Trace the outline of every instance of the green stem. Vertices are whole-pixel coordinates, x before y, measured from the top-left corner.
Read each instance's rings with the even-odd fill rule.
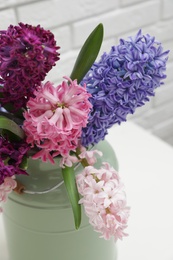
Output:
[[[67,167],[67,166],[64,168],[62,168],[62,174],[68,195],[72,208],[74,217],[75,225],[76,229],[79,229],[81,222],[81,205],[77,202],[79,202],[80,198],[76,184],[75,174],[74,167]]]

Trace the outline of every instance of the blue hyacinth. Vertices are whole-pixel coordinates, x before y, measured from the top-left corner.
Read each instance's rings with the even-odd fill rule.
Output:
[[[126,40],[121,39],[119,46],[113,46],[108,54],[104,53],[99,61],[94,63],[90,70],[86,75],[81,83],[87,85],[87,91],[92,94],[90,101],[93,106],[91,110],[87,127],[83,128],[81,141],[83,146],[88,146],[91,144],[95,144],[104,139],[108,129],[113,125],[117,123],[119,124],[123,121],[126,121],[127,114],[133,114],[136,108],[144,105],[146,101],[149,101],[149,97],[154,95],[154,90],[161,85],[166,77],[165,73],[169,50],[164,52],[161,43],[155,41],[155,38],[149,35],[142,35],[141,29],[137,34],[134,38],[130,37]]]

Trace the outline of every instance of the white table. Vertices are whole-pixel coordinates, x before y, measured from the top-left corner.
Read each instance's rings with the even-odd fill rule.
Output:
[[[118,242],[119,260],[173,260],[173,148],[159,139],[153,136],[141,128],[132,123],[127,122],[113,128],[109,132],[107,139],[113,146],[117,154],[120,166],[119,172],[126,187],[126,191],[128,200],[128,204],[131,208],[131,214],[127,231],[129,236]],[[8,260],[2,220],[2,216],[0,216],[0,260]]]

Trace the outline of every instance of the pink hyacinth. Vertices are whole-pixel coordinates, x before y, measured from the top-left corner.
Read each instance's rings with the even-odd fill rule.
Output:
[[[108,240],[113,236],[115,240],[120,239],[127,235],[123,230],[127,227],[127,223],[129,215],[129,208],[126,204],[126,196],[121,182],[118,173],[107,163],[103,163],[103,166],[99,170],[91,166],[86,167],[76,178],[78,190],[82,197],[79,203],[83,204],[86,214],[89,218],[90,224],[94,227],[95,231],[100,232],[102,237]]]
[[[42,158],[43,162],[49,159],[53,164],[53,157],[60,155],[66,157],[69,155],[69,151],[75,150],[78,144],[81,133],[81,129],[86,126],[91,106],[91,104],[87,99],[91,96],[87,92],[85,87],[78,85],[76,80],[73,81],[67,77],[65,78],[68,82],[64,81],[55,88],[52,83],[48,82],[41,86],[40,89],[34,92],[35,98],[30,98],[27,104],[28,110],[24,114],[25,119],[23,127],[27,137],[26,141],[33,146],[36,145],[41,150],[32,157],[34,158]]]
[[[15,180],[14,181],[14,176],[12,177],[7,177],[5,178],[3,183],[0,186],[0,204],[6,202],[8,195],[8,194],[12,192],[12,190],[16,188],[17,184]],[[0,206],[0,212],[2,212],[2,208]]]

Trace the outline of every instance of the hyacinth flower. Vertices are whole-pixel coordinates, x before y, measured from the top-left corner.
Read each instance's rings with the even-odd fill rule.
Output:
[[[81,134],[82,128],[86,126],[88,119],[88,115],[91,108],[91,104],[88,100],[91,95],[87,92],[85,87],[78,85],[76,80],[72,81],[70,78],[66,78],[67,81],[63,81],[61,85],[55,86],[50,82],[43,84],[38,90],[34,92],[35,97],[30,99],[27,104],[28,109],[24,114],[25,122],[24,120],[23,128],[26,134],[26,140],[33,148],[35,146],[41,149],[32,157],[35,159],[40,158],[44,161],[50,160],[50,162],[54,163],[53,157],[60,155],[64,157],[69,155],[70,151],[74,151],[77,147]]]
[[[0,137],[0,185],[3,183],[5,178],[7,177],[11,177],[15,175],[24,174],[26,175],[27,174],[25,170],[21,167],[23,160],[24,157],[27,156],[27,153],[30,148],[30,146],[23,140],[15,142],[16,141],[10,141],[5,138],[1,136]]]
[[[124,187],[121,182],[119,175],[108,163],[103,163],[100,169],[96,169],[95,167],[91,166],[85,167],[83,171],[76,176],[78,189],[82,197],[79,202],[84,205],[85,212],[89,219],[90,224],[94,227],[95,231],[101,233],[101,237],[104,237],[107,241],[113,236],[115,240],[120,239],[127,235],[123,230],[127,227],[127,223],[129,215],[129,207],[127,207],[126,196],[124,191]]]
[[[154,37],[150,36],[149,34],[143,35],[140,29],[135,38],[131,37],[127,40],[121,39],[119,45],[112,47],[109,53],[104,53],[98,62],[95,62],[87,74],[82,81],[81,84],[87,84],[87,91],[92,94],[90,101],[93,106],[89,117],[89,121],[86,128],[83,128],[81,140],[82,145],[87,146],[91,144],[95,144],[104,139],[108,129],[115,124],[119,124],[124,121],[126,121],[127,114],[133,114],[136,108],[144,105],[146,101],[149,101],[149,97],[154,95],[155,89],[160,86],[165,78],[166,63],[168,59],[168,51],[163,51],[162,45],[156,41]]]
[[[5,177],[3,182],[0,186],[0,204],[3,203],[5,203],[7,199],[9,194],[16,188],[17,184],[14,178],[16,177],[14,176],[10,177]],[[0,209],[0,213],[3,212],[3,208],[1,206]]]
[[[6,202],[8,194],[14,189],[16,188],[17,184],[15,180],[15,176],[20,174],[27,175],[26,171],[22,166],[24,158],[26,158],[28,150],[30,149],[29,145],[24,141],[22,140],[17,142],[13,141],[13,142],[8,140],[4,137],[0,136],[0,205],[2,202]],[[0,208],[0,213],[2,210],[0,206]]]
[[[16,26],[10,25],[7,30],[0,31],[0,72],[1,82],[0,93],[1,95],[0,102],[4,105],[12,102],[15,110],[17,110],[22,107],[26,107],[26,102],[28,101],[29,97],[33,95],[34,90],[39,86],[44,79],[46,75],[51,69],[59,58],[59,53],[56,51],[60,48],[56,44],[53,34],[48,30],[43,29],[39,25],[37,26],[27,25],[29,24],[18,23],[20,24]]]

